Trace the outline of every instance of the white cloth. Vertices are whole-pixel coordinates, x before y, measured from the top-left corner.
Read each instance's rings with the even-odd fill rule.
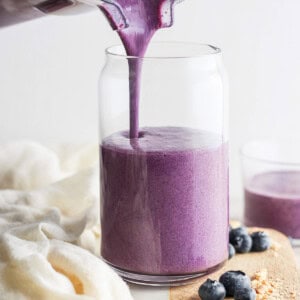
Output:
[[[0,145],[0,299],[11,300],[54,300],[58,299],[67,300],[93,300],[113,300],[117,299],[128,300],[132,299],[127,285],[103,262],[95,254],[99,254],[100,235],[99,210],[98,149],[96,145],[48,147],[33,142],[20,142]]]

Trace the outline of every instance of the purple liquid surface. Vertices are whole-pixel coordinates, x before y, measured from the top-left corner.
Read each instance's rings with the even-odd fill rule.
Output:
[[[161,127],[157,128],[143,128],[140,133],[140,139],[128,139],[128,132],[118,132],[106,138],[101,145],[101,189],[102,195],[101,211],[102,233],[102,244],[101,253],[104,259],[121,269],[138,273],[168,275],[196,273],[214,267],[227,259],[228,251],[228,167],[227,144],[223,144],[220,137],[209,132],[177,127]]]
[[[300,171],[273,171],[259,174],[252,178],[245,188],[245,211],[244,215],[246,225],[251,226],[257,226],[274,228],[294,238],[300,238]]]

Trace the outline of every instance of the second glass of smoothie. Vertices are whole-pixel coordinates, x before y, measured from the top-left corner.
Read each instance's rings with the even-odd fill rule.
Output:
[[[298,243],[300,238],[300,142],[294,141],[282,140],[280,141],[256,141],[250,142],[243,147],[241,152],[244,180],[244,187],[245,203],[244,218],[246,225],[253,226],[267,227],[277,229],[293,239],[295,243]]]
[[[107,49],[106,56],[107,60],[100,79],[100,129],[101,199],[101,218],[102,234],[101,255],[123,278],[136,283],[159,285],[176,285],[211,272],[222,265],[228,257],[228,159],[226,83],[220,50],[213,46],[188,43],[153,43],[144,58],[126,56],[122,47],[118,46]],[[135,90],[141,94],[132,105],[132,81],[130,86],[129,81],[137,75],[129,72],[128,65],[139,66],[139,80],[135,82],[140,86]],[[130,133],[131,123],[138,129],[138,136],[133,138]]]

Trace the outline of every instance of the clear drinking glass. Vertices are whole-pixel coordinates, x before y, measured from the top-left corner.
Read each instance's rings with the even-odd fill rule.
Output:
[[[280,141],[253,141],[246,144],[241,151],[245,201],[244,218],[245,224],[249,226],[257,226],[273,228],[278,230],[293,238],[295,243],[300,240],[300,141],[293,141],[284,140]]]
[[[227,126],[226,79],[220,49],[211,46],[189,43],[153,43],[144,58],[125,56],[122,46],[115,46],[106,50],[106,62],[100,78],[100,136],[101,192],[101,217],[102,235],[101,254],[104,260],[109,264],[126,280],[142,284],[161,285],[176,285],[208,273],[222,265],[228,257],[228,149]],[[129,138],[130,115],[129,84],[129,76],[128,63],[142,65],[139,108],[139,138]]]

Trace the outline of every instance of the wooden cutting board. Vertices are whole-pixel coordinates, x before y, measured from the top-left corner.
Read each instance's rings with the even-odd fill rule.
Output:
[[[261,230],[267,232],[270,236],[272,241],[272,245],[270,249],[264,252],[256,253],[238,254],[226,263],[223,268],[207,276],[201,278],[189,285],[178,287],[172,287],[170,290],[170,300],[199,300],[198,291],[199,286],[208,278],[216,280],[225,272],[231,270],[241,270],[251,277],[253,286],[258,291],[256,300],[300,300],[300,275],[298,270],[294,253],[289,241],[287,237],[277,231],[269,229],[253,228],[249,228],[250,232]],[[229,300],[234,298],[225,298]]]

